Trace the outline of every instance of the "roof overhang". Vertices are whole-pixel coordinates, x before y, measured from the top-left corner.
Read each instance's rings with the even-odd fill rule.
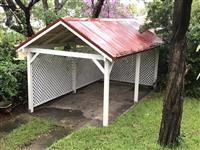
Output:
[[[71,33],[76,36],[81,40],[107,59],[110,61],[114,60],[114,59],[118,58],[135,53],[137,53],[154,48],[160,46],[163,42],[162,40],[153,33],[149,31],[145,32],[146,33],[140,34],[136,29],[132,29],[133,27],[132,23],[134,23],[134,19],[90,19],[70,18],[60,18],[55,21],[48,25],[48,26],[37,33],[24,42],[20,44],[16,47],[18,51],[27,51],[24,49],[28,48],[31,44],[50,32],[59,26],[61,26],[68,30]],[[88,30],[88,32],[86,32],[87,30],[83,32],[73,24],[73,20],[75,24],[76,23],[79,23],[81,28],[81,23],[78,22],[82,22],[83,25],[86,21],[89,22],[98,22],[96,23],[103,22],[104,26],[106,22],[109,26],[109,23],[116,22],[123,22],[122,25],[120,23],[118,26],[122,28],[124,22],[126,23],[124,27],[124,29],[127,25],[127,29],[132,30],[132,34],[128,35],[130,33],[127,31],[126,32],[127,35],[124,35],[123,39],[129,38],[129,43],[127,44],[130,44],[130,37],[132,36],[136,36],[135,39],[139,41],[132,41],[132,44],[136,44],[134,42],[140,43],[144,44],[144,46],[135,50],[131,49],[126,51],[118,52],[114,50],[114,51],[118,53],[116,55],[112,55],[109,50],[110,50],[109,47],[104,48],[105,43],[106,44],[108,45],[113,43],[114,40],[115,47],[116,45],[117,47],[116,35],[113,34],[119,34],[115,32],[114,32],[112,28],[108,32],[107,34],[109,34],[114,35],[113,40],[107,42],[104,38],[105,34],[103,37],[100,37],[104,43],[99,45],[98,40],[98,39],[96,41],[95,37],[100,38],[95,35],[95,36],[91,38],[89,32],[92,32],[92,30]],[[98,23],[95,29],[101,28],[101,25],[100,27]],[[99,33],[101,31],[97,31],[95,34]],[[145,45],[149,44],[149,46],[144,47],[146,46]],[[111,27],[116,24],[111,24],[112,25]],[[112,45],[111,49],[112,47],[116,48]],[[92,23],[91,26],[93,27]],[[125,47],[120,46],[123,48]],[[102,27],[103,29],[103,24]],[[117,23],[116,26],[117,27]]]

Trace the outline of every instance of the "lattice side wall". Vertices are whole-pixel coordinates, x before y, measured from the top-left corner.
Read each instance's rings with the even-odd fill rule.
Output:
[[[34,61],[32,64],[32,68],[33,88],[33,106],[35,107],[46,102],[56,98],[69,92],[72,91],[72,76],[71,63],[71,59],[69,58],[57,56],[40,54]]]
[[[152,86],[154,83],[154,75],[155,67],[156,53],[158,52],[155,48],[154,50],[150,50],[146,52],[143,52],[142,55],[141,60],[140,75],[139,83],[145,85],[147,85]]]
[[[99,80],[103,78],[103,75],[98,68],[92,61],[93,60],[83,59],[76,59],[76,85],[77,89],[85,86],[89,84]]]
[[[134,81],[135,64],[135,55],[129,55],[131,56],[124,57],[120,59],[116,60],[116,61],[113,66],[111,73],[110,79],[113,80],[117,81],[133,83]]]
[[[111,73],[111,80],[117,81],[124,82],[134,83],[135,77],[135,67],[136,55],[134,54],[129,56],[128,56],[120,59],[115,62]],[[140,80],[139,82],[140,84],[152,86],[154,81],[154,69],[156,64],[155,63],[155,58],[157,51],[155,50],[148,50],[150,51],[143,52],[141,53],[141,57],[140,76]]]

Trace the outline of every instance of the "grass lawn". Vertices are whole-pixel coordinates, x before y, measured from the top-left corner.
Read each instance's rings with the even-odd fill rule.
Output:
[[[140,102],[134,107],[130,109],[127,113],[117,119],[113,124],[106,128],[94,127],[89,127],[83,128],[60,140],[52,145],[48,150],[91,150],[95,149],[102,150],[151,150],[164,149],[158,145],[157,142],[158,135],[162,109],[162,96],[157,94],[153,94],[145,100]],[[183,139],[180,146],[176,149],[185,150],[200,150],[200,99],[198,100],[186,98],[184,105],[184,110],[182,126],[182,137]]]
[[[23,146],[30,143],[31,141],[35,139],[40,135],[44,133],[46,133],[51,129],[55,127],[55,126],[51,121],[47,120],[45,120],[37,118],[33,118],[31,121],[26,124],[23,125],[18,128],[15,129],[9,134],[5,137],[1,139],[0,140],[0,150],[14,150],[19,149]]]

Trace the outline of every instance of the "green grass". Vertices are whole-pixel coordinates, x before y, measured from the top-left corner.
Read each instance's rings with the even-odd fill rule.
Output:
[[[1,139],[0,140],[0,150],[14,150],[19,149],[23,146],[30,143],[31,141],[35,139],[40,135],[44,133],[46,133],[51,129],[55,127],[55,126],[52,121],[45,120],[37,118],[33,118],[32,120],[25,124],[20,126],[20,127],[15,129],[9,134],[5,137]]]
[[[162,109],[162,97],[154,93],[151,97],[147,98],[149,100],[142,101],[134,107],[130,109],[127,113],[117,119],[113,124],[106,128],[93,127],[89,127],[81,129],[62,139],[52,145],[48,150],[111,150],[151,150],[164,149],[158,145],[157,142],[158,135]],[[187,98],[184,104],[184,110],[182,126],[183,140],[181,144],[177,149],[184,150],[199,150],[200,148],[200,100],[191,99]]]

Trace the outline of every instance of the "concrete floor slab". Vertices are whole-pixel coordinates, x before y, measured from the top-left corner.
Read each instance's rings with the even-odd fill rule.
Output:
[[[99,122],[102,122],[103,106],[103,81],[99,81],[82,88],[78,90],[77,89],[77,93],[71,93],[45,104],[37,108],[35,112],[38,112],[36,111],[44,108],[48,109],[52,109],[53,108],[65,110],[78,110],[82,112],[84,117],[85,117],[90,120],[95,120]],[[134,104],[133,98],[134,96],[134,86],[135,85],[131,84],[116,82],[111,82],[110,87],[110,103],[109,118],[110,122],[116,118],[119,114],[121,114]],[[139,99],[140,99],[149,93],[150,89],[146,88],[147,89],[140,89],[139,95]]]

